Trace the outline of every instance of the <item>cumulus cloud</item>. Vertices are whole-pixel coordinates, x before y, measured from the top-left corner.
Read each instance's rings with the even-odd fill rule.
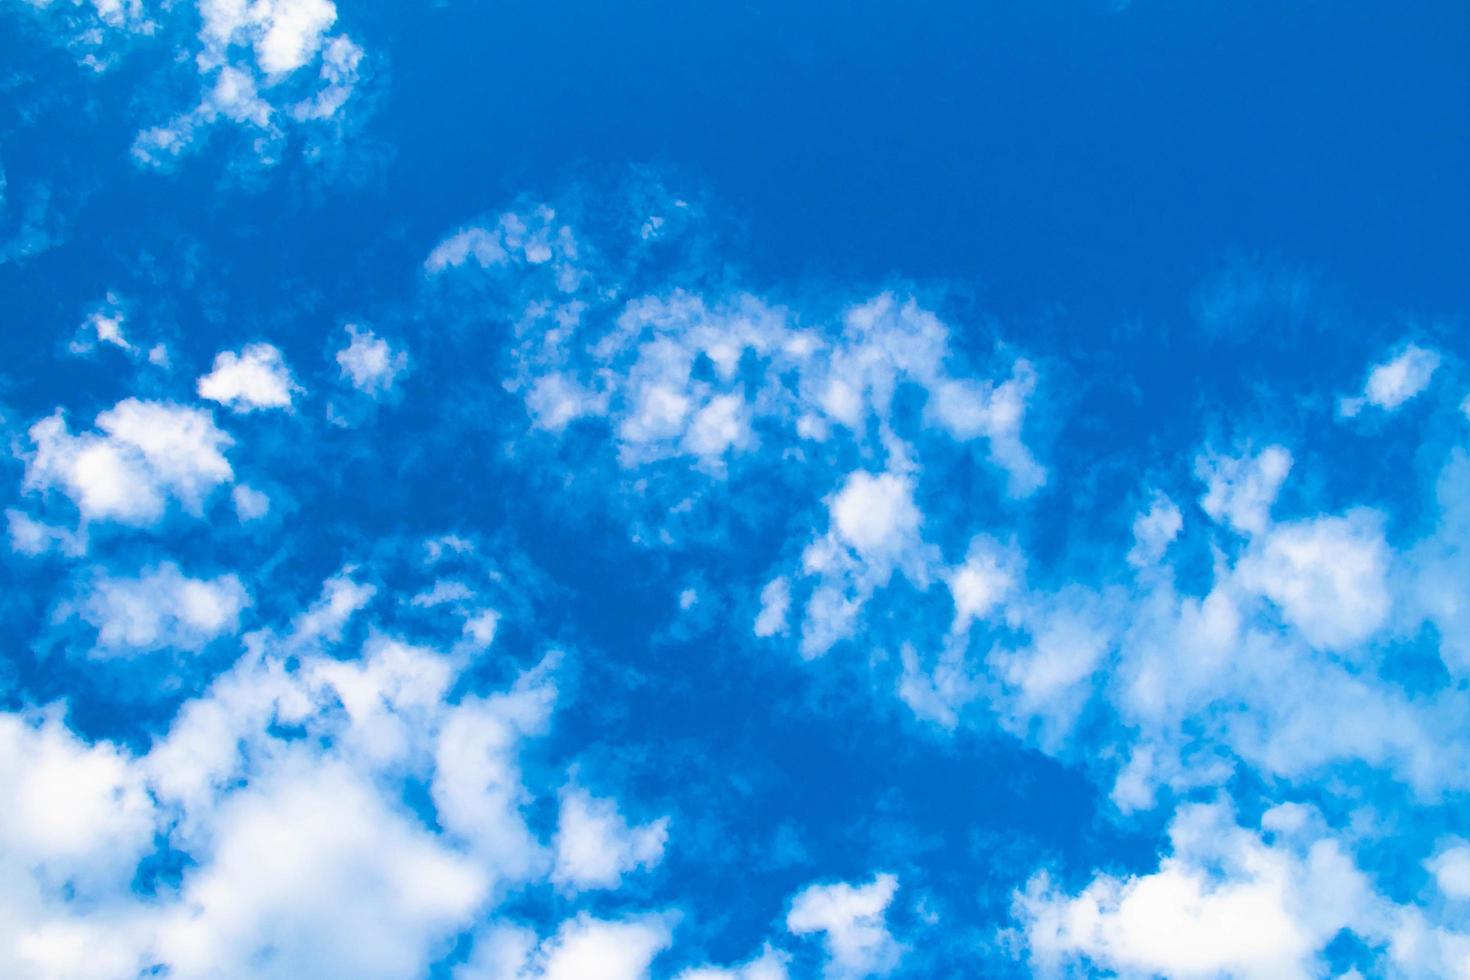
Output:
[[[630,827],[611,802],[570,787],[561,792],[562,817],[552,846],[543,845],[523,812],[535,796],[517,767],[522,742],[545,731],[555,697],[556,656],[526,670],[506,689],[480,695],[454,691],[466,660],[373,631],[361,647],[304,647],[299,628],[253,632],[238,663],[188,701],[144,755],[71,734],[56,711],[26,715],[0,713],[0,788],[10,802],[0,820],[1,967],[8,975],[101,978],[157,972],[179,977],[403,977],[455,962],[455,940],[480,932],[455,976],[565,980],[640,978],[671,940],[674,917],[660,913],[611,919],[576,913],[544,940],[492,912],[509,885],[612,887],[627,869],[656,862],[664,847],[666,821]],[[190,581],[167,569],[136,580],[183,603]],[[178,868],[177,878],[155,890],[133,891],[158,859]],[[339,577],[317,605],[320,612],[349,586]]]
[[[1350,852],[1315,820],[1309,808],[1289,803],[1264,812],[1258,831],[1238,826],[1228,804],[1214,803],[1182,806],[1170,826],[1171,851],[1152,873],[1123,878],[1101,873],[1077,895],[1059,891],[1045,873],[1038,874],[1016,898],[1015,909],[1033,966],[1043,975],[1070,975],[1084,965],[1121,976],[1278,978],[1324,975],[1326,946],[1344,931],[1385,952],[1375,966],[1389,975],[1449,975],[1464,965],[1461,934],[1426,921],[1420,911],[1395,904],[1377,892]]]
[[[1292,455],[1285,447],[1272,445],[1257,453],[1234,457],[1206,454],[1196,460],[1196,473],[1206,485],[1206,491],[1199,504],[1211,518],[1244,534],[1260,534],[1269,522],[1271,508],[1281,487],[1292,467]]]
[[[897,554],[912,542],[920,524],[921,516],[914,503],[912,486],[904,477],[890,473],[876,474],[857,472],[850,475],[829,503],[833,527],[841,540],[866,558],[886,558]]]
[[[455,980],[644,980],[655,957],[671,943],[672,931],[668,920],[661,916],[645,916],[621,920],[596,919],[584,913],[562,924],[554,935],[538,943],[530,929],[508,927],[494,930],[478,941],[473,961],[455,971]]]
[[[758,637],[769,637],[785,632],[787,625],[787,618],[791,600],[790,593],[790,582],[783,576],[778,576],[765,585],[760,594],[760,608],[753,625],[753,632]]]
[[[1470,842],[1458,839],[1453,839],[1442,846],[1427,865],[1440,892],[1448,898],[1456,900],[1470,900]]]
[[[293,393],[299,391],[279,350],[268,344],[259,343],[246,346],[239,353],[227,351],[218,353],[211,372],[199,378],[196,388],[200,397],[223,404],[235,412],[246,413],[260,409],[291,408]]]
[[[213,977],[253,963],[256,975],[282,977],[345,975],[388,978],[417,974],[438,945],[467,923],[486,893],[487,875],[469,859],[446,848],[431,833],[342,766],[291,760],[250,788],[227,799],[213,820],[213,841],[199,869],[185,877],[179,908],[166,916],[159,929],[158,951],[173,977]]]
[[[1197,804],[1180,810],[1170,831],[1173,851],[1153,874],[1123,879],[1101,874],[1076,897],[1056,893],[1046,875],[1035,877],[1016,903],[1034,962],[1048,974],[1060,974],[1069,963],[1088,962],[1103,970],[1133,976],[1215,977],[1223,974],[1246,978],[1305,976],[1320,972],[1318,957],[1329,939],[1372,915],[1372,896],[1366,878],[1332,841],[1324,841],[1306,851],[1269,844],[1258,835],[1234,825],[1226,808]]]
[[[1126,557],[1130,564],[1140,568],[1151,566],[1160,561],[1183,527],[1183,519],[1179,508],[1166,495],[1156,494],[1147,510],[1137,516],[1133,524],[1134,544]]]
[[[345,33],[333,33],[338,11],[330,0],[264,0],[248,4],[217,0],[198,0],[197,51],[191,59],[199,75],[200,95],[197,104],[174,114],[169,120],[140,131],[132,147],[133,158],[142,166],[166,166],[188,151],[221,123],[233,123],[244,132],[259,160],[268,164],[278,161],[280,145],[289,130],[320,125],[340,117],[361,76],[364,50]]]
[[[240,612],[249,604],[249,596],[239,579],[233,573],[208,579],[189,577],[170,561],[130,578],[100,574],[87,586],[85,596],[60,608],[59,616],[77,615],[97,629],[95,654],[112,655],[163,648],[197,652],[217,637],[232,633],[238,628]]]
[[[677,980],[787,980],[789,955],[767,946],[760,955],[745,963],[732,967],[717,967],[709,966],[690,969],[678,974]]]
[[[809,886],[794,897],[786,918],[787,929],[796,936],[821,934],[827,957],[824,975],[831,978],[854,978],[886,975],[896,967],[904,950],[889,931],[886,922],[886,912],[898,888],[897,877],[881,872],[870,882],[859,886],[842,882]]]
[[[1021,441],[1026,408],[1037,384],[1036,371],[1023,357],[1010,360],[1010,377],[994,380],[975,376],[951,348],[949,327],[912,299],[887,293],[846,306],[834,321],[817,327],[801,326],[791,311],[748,293],[708,296],[681,291],[622,298],[620,283],[599,282],[605,272],[588,260],[574,230],[547,206],[460,230],[437,245],[424,262],[433,278],[470,265],[500,274],[527,273],[519,289],[542,280],[532,273],[545,270],[545,295],[527,294],[517,332],[513,389],[522,396],[532,427],[559,435],[575,420],[601,420],[622,470],[633,471],[666,461],[681,461],[717,477],[734,465],[754,465],[755,450],[768,447],[764,429],[789,445],[807,445],[813,453],[845,440],[868,441],[871,426],[890,426],[895,397],[905,385],[917,385],[931,395],[927,429],[961,443],[983,440],[1013,494],[1024,497],[1045,482],[1045,471]]]
[[[1441,359],[1437,352],[1408,343],[1398,354],[1370,370],[1361,394],[1341,399],[1338,406],[1339,414],[1346,419],[1358,416],[1365,407],[1373,407],[1386,412],[1393,412],[1425,390],[1439,367]]]
[[[392,389],[397,379],[407,368],[407,354],[401,350],[394,351],[387,342],[370,330],[361,329],[356,324],[348,324],[346,330],[350,339],[348,346],[338,351],[335,356],[343,378],[348,380],[356,389],[374,398],[381,397]]]
[[[125,891],[137,861],[151,849],[157,818],[144,780],[125,753],[106,741],[90,743],[72,734],[54,712],[31,717],[0,713],[0,783],[7,801],[0,827],[4,844],[1,862],[27,874],[51,889],[76,888],[89,897],[111,889]]]
[[[580,788],[570,787],[562,793],[555,844],[555,862],[552,872],[552,881],[571,890],[618,887],[624,874],[640,868],[651,868],[661,860],[668,834],[668,819],[664,818],[639,826],[631,826],[619,811],[615,801],[595,798]]]
[[[270,509],[270,499],[268,495],[247,485],[241,484],[234,487],[232,491],[232,500],[237,516],[241,522],[250,522],[266,516]]]
[[[1377,514],[1357,510],[1343,517],[1331,516],[1274,527],[1241,561],[1237,570],[1241,584],[1270,598],[1309,642],[1327,649],[1344,649],[1368,639],[1385,623],[1391,607],[1387,586],[1388,552]]]
[[[96,416],[97,431],[72,435],[61,412],[37,422],[28,430],[33,449],[26,457],[25,487],[34,490],[56,489],[72,500],[84,520],[107,520],[136,525],[151,525],[161,518],[170,499],[178,502],[185,510],[198,516],[210,491],[234,478],[223,452],[233,440],[216,427],[210,413],[166,402],[148,402],[130,398]]]

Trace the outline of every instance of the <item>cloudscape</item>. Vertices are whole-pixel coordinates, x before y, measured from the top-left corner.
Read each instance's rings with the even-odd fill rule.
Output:
[[[879,3],[460,0],[0,0],[0,976],[29,980],[854,980],[871,977],[1470,978],[1470,8],[1460,1],[1069,0]]]

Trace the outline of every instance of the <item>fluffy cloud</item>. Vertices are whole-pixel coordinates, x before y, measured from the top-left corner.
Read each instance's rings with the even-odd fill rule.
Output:
[[[441,944],[467,922],[486,894],[487,874],[466,857],[448,848],[344,766],[289,759],[250,788],[227,799],[212,820],[212,846],[201,856],[202,866],[185,878],[179,907],[164,918],[158,933],[158,956],[177,977],[212,977],[235,972],[246,963],[258,977],[347,976],[393,978],[419,973]]]
[[[270,509],[270,499],[268,495],[249,486],[241,484],[234,487],[232,491],[232,500],[238,519],[243,522],[255,521],[267,515]]]
[[[1244,534],[1260,534],[1270,521],[1270,510],[1281,487],[1292,467],[1292,454],[1282,446],[1267,446],[1257,454],[1232,457],[1213,455],[1203,455],[1196,461],[1196,473],[1208,488],[1200,501],[1201,507],[1211,518]]]
[[[876,474],[858,472],[849,476],[841,488],[831,499],[829,505],[833,527],[839,538],[865,558],[886,558],[897,554],[912,542],[920,524],[921,516],[913,501],[913,488],[907,479],[892,473]]]
[[[618,810],[615,801],[594,798],[580,788],[570,787],[562,793],[555,845],[555,862],[552,872],[552,882],[573,890],[618,887],[625,873],[641,868],[651,868],[661,860],[668,834],[668,819],[664,818],[639,826],[630,826]]]
[[[288,133],[316,136],[324,123],[339,120],[361,76],[364,51],[348,34],[335,30],[338,9],[330,0],[197,0],[179,5],[142,0],[26,0],[59,42],[75,51],[81,64],[104,73],[135,49],[159,45],[177,49],[167,60],[181,68],[186,88],[197,88],[197,102],[138,132],[131,148],[135,161],[144,166],[165,166],[192,149],[223,123],[238,126],[257,158],[267,164],[276,162]]]
[[[671,942],[671,927],[663,916],[648,916],[616,921],[596,919],[584,913],[562,924],[554,936],[538,943],[533,931],[508,927],[492,931],[478,942],[473,961],[455,972],[455,980],[644,980],[654,959]]]
[[[201,398],[221,403],[236,412],[251,412],[259,409],[290,408],[294,391],[299,391],[279,350],[272,345],[260,343],[247,346],[237,353],[227,351],[217,354],[211,373],[198,378],[197,391]]]
[[[1455,839],[1444,845],[1426,865],[1434,876],[1436,886],[1446,897],[1456,900],[1470,900],[1470,842]]]
[[[88,743],[69,732],[55,712],[32,717],[0,714],[0,788],[8,801],[0,825],[4,864],[28,865],[26,872],[50,890],[73,888],[90,897],[105,890],[125,889],[139,859],[151,849],[157,818],[143,778],[124,753],[106,741]]]
[[[809,886],[793,898],[786,920],[788,931],[799,936],[821,933],[828,958],[824,974],[831,978],[852,978],[887,975],[898,964],[903,950],[886,927],[885,914],[897,890],[897,878],[890,874],[877,874],[871,882],[860,886],[844,883]]]
[[[210,490],[233,479],[232,469],[222,453],[233,441],[216,427],[210,413],[166,402],[141,401],[129,398],[96,416],[97,431],[72,435],[61,412],[35,423],[28,432],[34,449],[26,458],[25,487],[33,490],[56,489],[72,500],[85,520],[110,520],[133,525],[148,525],[160,520],[170,499],[178,501],[186,511],[199,515]]]
[[[687,970],[679,974],[677,980],[787,980],[788,974],[787,965],[790,957],[786,954],[767,947],[759,956],[739,966],[723,968],[717,967],[703,967]]]
[[[1277,805],[1262,814],[1258,831],[1238,825],[1228,804],[1214,803],[1181,807],[1168,830],[1172,850],[1152,873],[1122,878],[1102,873],[1075,896],[1059,891],[1044,872],[1035,876],[1014,901],[1032,966],[1042,975],[1073,975],[1083,964],[1120,976],[1283,978],[1325,975],[1327,945],[1347,933],[1373,951],[1372,973],[1396,976],[1458,976],[1470,962],[1470,937],[1410,906],[1399,905],[1376,890],[1344,844],[1329,833],[1318,814],[1301,804]]]
[[[1344,928],[1379,938],[1385,925],[1379,901],[1354,861],[1332,839],[1267,841],[1261,835],[1235,825],[1227,808],[1217,804],[1182,807],[1170,829],[1172,852],[1154,873],[1123,879],[1101,874],[1078,895],[1058,894],[1044,874],[1034,878],[1015,904],[1035,966],[1050,976],[1080,961],[1122,976],[1281,978],[1321,975],[1323,948]],[[1265,826],[1292,815],[1275,810],[1262,819]]]
[[[371,331],[350,324],[345,328],[350,338],[348,346],[338,351],[334,357],[343,376],[358,390],[374,398],[380,397],[392,389],[397,379],[407,369],[407,354],[400,350],[394,351],[388,343]]]
[[[1367,405],[1391,413],[1426,389],[1440,364],[1441,358],[1435,351],[1408,344],[1396,356],[1370,369],[1361,395],[1340,399],[1338,413],[1346,418],[1356,417]]]
[[[256,157],[267,164],[276,162],[286,133],[338,119],[360,78],[364,50],[345,33],[332,33],[338,14],[331,0],[261,0],[248,4],[222,0],[198,0],[198,50],[192,60],[199,76],[199,103],[138,134],[131,149],[135,161],[146,166],[165,166],[189,150],[222,122],[238,125],[250,141]]]
[[[96,654],[108,655],[161,648],[198,651],[213,639],[237,630],[240,614],[250,599],[237,576],[230,574],[208,579],[188,577],[174,563],[164,563],[133,578],[120,578],[101,573],[87,587],[85,596],[61,607],[59,616],[77,615],[97,629]]]
[[[1136,567],[1147,567],[1160,561],[1183,527],[1183,517],[1178,507],[1166,495],[1156,494],[1146,511],[1138,515],[1133,524],[1134,545],[1127,555],[1128,562]]]
[[[625,471],[679,460],[716,477],[738,462],[749,464],[766,431],[819,457],[839,441],[867,442],[871,429],[891,426],[895,399],[906,386],[918,386],[930,397],[926,429],[961,443],[984,440],[1014,495],[1028,495],[1045,481],[1045,471],[1021,441],[1027,403],[1036,388],[1036,371],[1025,359],[1011,359],[1009,378],[997,381],[975,377],[951,346],[949,327],[912,299],[885,293],[845,308],[835,322],[817,327],[800,326],[792,312],[746,293],[709,297],[682,291],[622,299],[620,284],[599,282],[607,272],[588,259],[572,228],[549,207],[504,215],[494,224],[463,229],[435,246],[424,265],[435,278],[470,264],[503,276],[526,272],[515,347],[513,388],[522,396],[532,427],[558,435],[578,419],[600,419]]]
[[[1280,608],[1283,615],[1312,644],[1329,649],[1343,649],[1366,640],[1383,625],[1391,609],[1386,580],[1389,552],[1376,514],[1359,510],[1342,517],[1328,517],[1276,526],[1238,564],[1239,581],[1247,588],[1267,596]]]

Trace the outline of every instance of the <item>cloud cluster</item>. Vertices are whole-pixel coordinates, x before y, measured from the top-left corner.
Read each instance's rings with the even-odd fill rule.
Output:
[[[96,415],[95,430],[73,435],[61,411],[36,423],[29,428],[30,448],[26,455],[25,488],[37,491],[56,491],[70,499],[85,521],[114,521],[134,526],[156,523],[174,501],[187,512],[198,516],[212,490],[233,480],[233,471],[224,453],[234,440],[217,427],[208,412],[171,402],[152,402],[129,398]]]
[[[166,167],[198,146],[220,127],[234,127],[243,135],[254,157],[267,164],[278,161],[291,134],[309,135],[326,124],[339,121],[363,73],[365,52],[347,33],[337,30],[338,10],[332,0],[202,0],[179,4],[146,0],[24,0],[44,26],[62,44],[76,52],[81,63],[98,72],[110,71],[122,59],[159,46],[169,49],[161,75],[184,72],[183,89],[198,92],[192,105],[162,107],[169,117],[138,132],[131,149],[134,161],[145,167]]]

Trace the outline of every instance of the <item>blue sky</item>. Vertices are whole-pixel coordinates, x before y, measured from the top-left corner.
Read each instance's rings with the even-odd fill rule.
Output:
[[[757,980],[983,976],[1470,977],[1470,370],[1470,9],[1459,3],[1074,2],[885,4],[439,3],[411,8],[327,0],[0,0],[0,508],[4,508],[0,771],[0,974],[29,978],[445,978],[449,980]]]

